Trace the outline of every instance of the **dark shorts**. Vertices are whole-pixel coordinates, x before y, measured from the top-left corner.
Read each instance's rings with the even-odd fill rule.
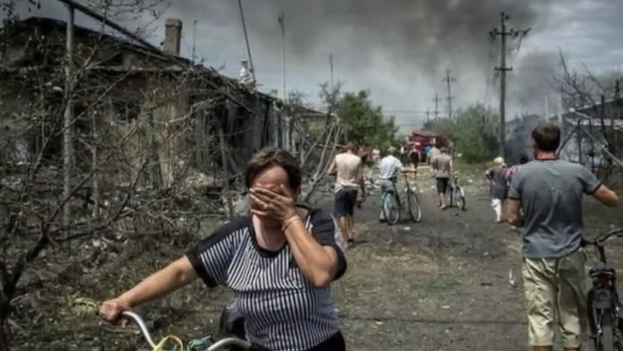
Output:
[[[306,351],[345,351],[346,349],[345,344],[345,340],[341,332],[338,332],[323,342],[318,345]]]
[[[414,165],[418,165],[420,161],[420,155],[418,152],[414,152],[410,154],[409,158],[410,163]]]
[[[436,186],[438,194],[445,194],[448,188],[450,178],[436,178]]]
[[[347,216],[352,216],[357,202],[357,189],[347,188],[338,191],[335,195],[334,212],[336,217],[339,218]]]

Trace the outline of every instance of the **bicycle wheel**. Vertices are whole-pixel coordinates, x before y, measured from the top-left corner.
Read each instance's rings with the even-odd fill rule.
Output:
[[[400,209],[398,201],[396,194],[392,191],[388,191],[383,194],[382,201],[382,209],[383,215],[385,219],[388,224],[396,224],[400,219]]]
[[[453,188],[450,186],[448,186],[448,187],[445,194],[446,200],[446,206],[449,207],[453,207]]]
[[[422,217],[422,212],[421,207],[418,196],[416,195],[418,194],[413,191],[409,191],[407,196],[408,206],[409,213],[412,220],[413,221],[417,223],[421,221]]]
[[[463,189],[459,186],[457,186],[455,190],[455,192],[454,196],[457,206],[459,209],[464,211],[466,209],[466,205],[465,196]]]
[[[608,313],[604,313],[601,317],[600,324],[601,329],[601,333],[597,336],[596,343],[596,351],[618,351],[618,348],[615,348],[614,330],[613,323],[612,314]]]

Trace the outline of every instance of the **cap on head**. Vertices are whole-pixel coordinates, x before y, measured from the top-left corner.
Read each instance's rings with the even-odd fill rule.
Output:
[[[496,157],[493,161],[494,164],[499,165],[503,165],[505,163],[503,158],[501,157]]]
[[[388,153],[391,154],[395,153],[396,152],[396,148],[392,146],[390,146],[387,150]]]

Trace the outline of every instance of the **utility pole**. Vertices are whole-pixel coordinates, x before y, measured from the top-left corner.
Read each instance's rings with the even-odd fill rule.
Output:
[[[448,113],[449,119],[453,119],[452,99],[453,99],[451,87],[451,83],[456,81],[456,79],[452,76],[451,72],[448,68],[446,71],[446,75],[443,80],[446,84],[447,88],[447,99]]]
[[[435,104],[434,115],[435,121],[438,121],[439,117],[439,108],[438,110],[440,100],[441,100],[438,95],[438,93],[435,93],[435,96],[433,100]]]
[[[193,22],[193,26],[192,45],[192,52],[191,56],[193,63],[196,63],[197,59],[196,54],[196,33],[198,20],[197,22],[196,18]]]
[[[288,96],[286,82],[287,82],[286,69],[286,48],[285,25],[285,15],[282,11],[279,15],[279,22],[281,31],[282,47],[282,79],[283,99],[287,104]]]
[[[333,56],[332,52],[329,56],[330,72],[330,88],[331,94],[333,94],[334,88],[334,65],[333,60]]]
[[[250,44],[249,40],[248,35],[242,2],[242,0],[238,0],[238,4],[240,17],[244,35],[248,58],[250,66],[250,71],[252,76],[253,82],[253,86],[255,87],[257,83],[255,72],[255,68],[252,57],[251,52]]]
[[[500,59],[499,66],[494,69],[499,72],[500,84],[500,91],[499,112],[500,116],[498,136],[499,142],[499,156],[504,157],[506,156],[505,142],[506,134],[505,136],[506,112],[505,108],[506,102],[506,82],[507,72],[512,71],[512,67],[507,67],[507,37],[515,38],[520,35],[526,35],[530,28],[523,30],[515,30],[513,29],[507,30],[507,22],[511,17],[502,11],[501,16],[500,29],[496,28],[489,33],[492,38],[499,36],[501,37],[500,46]]]

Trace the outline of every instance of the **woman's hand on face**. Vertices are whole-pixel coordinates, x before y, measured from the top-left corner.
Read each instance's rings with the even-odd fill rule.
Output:
[[[100,307],[99,313],[102,318],[109,323],[116,324],[120,322],[124,322],[122,325],[126,324],[122,319],[122,312],[131,310],[131,306],[126,301],[122,299],[117,298],[105,301],[104,301]]]
[[[282,222],[288,220],[297,214],[294,195],[284,186],[282,184],[276,191],[271,189],[261,188],[254,188],[250,189],[250,196],[254,202],[258,205],[260,209],[252,209],[251,213],[262,216],[270,217]]]

